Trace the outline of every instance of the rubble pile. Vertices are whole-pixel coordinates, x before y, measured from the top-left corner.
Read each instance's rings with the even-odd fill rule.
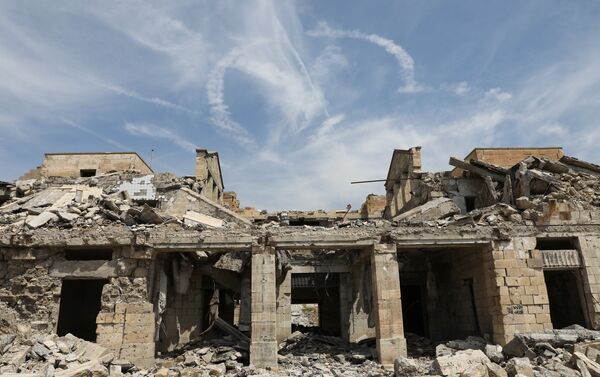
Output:
[[[436,344],[425,338],[412,334],[407,334],[409,357],[396,359],[393,371],[387,370],[377,363],[374,340],[369,340],[356,344],[348,344],[339,338],[312,333],[295,332],[279,345],[279,371],[269,371],[248,366],[248,346],[232,335],[220,335],[194,341],[172,352],[164,353],[157,358],[155,366],[147,370],[139,369],[127,360],[116,360],[111,352],[99,345],[82,340],[70,334],[62,337],[55,335],[34,335],[29,338],[13,334],[0,335],[0,375],[5,376],[26,374],[31,376],[60,377],[125,375],[138,377],[235,376],[244,377],[253,375],[260,376],[416,376],[513,377],[518,376],[541,377],[575,377],[600,376],[600,331],[592,331],[575,325],[564,329],[518,335],[504,347],[492,344],[479,337],[470,337]]]
[[[178,177],[170,173],[164,173],[146,176],[141,176],[132,172],[103,174],[95,177],[74,179],[59,177],[49,177],[20,181],[16,181],[5,201],[0,207],[0,229],[15,231],[22,229],[36,229],[41,227],[76,228],[85,228],[106,225],[112,223],[124,224],[134,229],[152,228],[156,225],[173,222],[195,228],[202,227],[202,223],[185,221],[170,215],[161,210],[161,204],[166,203],[176,190],[184,189],[196,193],[202,193],[202,182],[193,177]],[[222,219],[223,226],[230,226],[233,224]]]
[[[105,348],[96,344],[82,340],[70,334],[60,337],[56,335],[40,335],[34,336],[29,339],[22,339],[15,334],[0,335],[0,375],[5,376],[13,374],[26,374],[36,376],[53,377],[69,377],[91,375],[98,377],[109,376],[109,368],[111,364],[115,365],[119,362],[114,360],[114,356]]]
[[[477,194],[478,208],[462,214],[456,203],[459,198],[455,187],[457,178],[451,176],[450,172],[442,173],[421,173],[416,188],[412,191],[413,199],[418,205],[404,211],[393,219],[396,224],[421,225],[431,226],[494,225],[504,222],[531,225],[561,211],[560,205],[564,203],[570,210],[597,211],[600,207],[600,166],[564,156],[559,161],[531,156],[508,169],[477,160],[464,161],[454,158],[450,158],[450,164],[461,170],[464,177],[481,179],[481,190]]]
[[[164,354],[158,359],[155,367],[147,371],[132,371],[131,374],[135,376],[202,376],[206,375],[215,376],[229,375],[230,376],[247,376],[250,368],[244,365],[248,363],[248,353],[247,346],[242,345],[229,335],[226,335],[221,337],[209,339],[197,342],[180,350]]]

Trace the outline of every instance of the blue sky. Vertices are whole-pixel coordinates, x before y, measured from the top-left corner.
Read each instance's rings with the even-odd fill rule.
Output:
[[[44,152],[136,150],[149,161],[151,148],[155,150],[152,161],[155,170],[193,175],[195,146],[219,151],[227,190],[237,191],[243,206],[271,209],[339,209],[350,203],[357,209],[368,193],[384,193],[382,184],[350,185],[349,181],[385,178],[393,149],[422,145],[425,169],[445,170],[449,155],[463,157],[475,146],[563,146],[568,154],[600,163],[600,2],[596,1],[333,1],[100,1],[72,1],[50,2],[7,0],[0,2],[0,179],[11,180],[40,163]]]

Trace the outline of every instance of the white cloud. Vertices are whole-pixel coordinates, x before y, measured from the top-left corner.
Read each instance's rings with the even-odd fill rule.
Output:
[[[415,65],[414,60],[400,45],[396,44],[393,40],[385,38],[376,34],[370,34],[355,30],[336,29],[331,27],[325,22],[320,22],[315,29],[307,31],[307,35],[315,37],[342,38],[348,38],[362,40],[376,45],[384,49],[396,59],[402,73],[405,83],[405,85],[398,90],[403,93],[413,93],[423,91],[425,88],[417,83],[415,79]]]
[[[172,143],[189,152],[195,152],[196,145],[190,142],[180,135],[167,128],[148,123],[126,123],[124,127],[126,131],[135,136],[143,136],[158,139],[163,139]]]
[[[454,86],[453,91],[456,95],[461,96],[463,96],[469,93],[471,89],[469,85],[466,81],[462,81]]]
[[[485,97],[488,98],[493,99],[499,102],[504,102],[512,99],[512,94],[508,92],[504,91],[500,88],[491,88],[485,93]]]

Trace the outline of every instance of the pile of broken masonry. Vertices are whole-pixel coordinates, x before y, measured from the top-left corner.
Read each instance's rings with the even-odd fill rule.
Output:
[[[508,169],[478,160],[463,161],[456,158],[450,158],[450,164],[463,171],[464,176],[481,179],[483,190],[479,194],[477,200],[483,205],[463,215],[459,208],[454,202],[451,184],[443,182],[453,181],[450,172],[436,173],[416,173],[419,184],[412,193],[418,205],[392,218],[396,224],[427,226],[495,225],[506,223],[532,225],[559,210],[557,204],[566,203],[571,211],[597,211],[600,207],[600,166],[564,155],[559,161],[531,156]]]
[[[151,228],[161,224],[175,223],[201,229],[203,225],[172,216],[159,208],[173,198],[175,192],[182,189],[195,193],[202,193],[202,182],[193,177],[178,177],[170,173],[161,173],[142,177],[137,171],[112,173],[86,178],[43,177],[39,179],[16,181],[10,188],[8,200],[0,206],[0,230],[13,231],[36,229],[42,227],[73,228],[85,228],[102,226],[112,223],[118,223],[127,226],[133,230]],[[223,225],[227,227],[236,226],[234,222],[223,221]],[[138,188],[140,183],[145,185],[143,189]]]
[[[519,334],[504,347],[487,343],[483,338],[475,337],[435,344],[424,338],[407,334],[410,357],[397,359],[393,371],[385,369],[373,359],[376,353],[372,343],[349,345],[334,337],[296,332],[280,345],[278,371],[270,371],[247,366],[248,354],[231,336],[227,335],[206,339],[157,358],[155,366],[148,370],[140,370],[126,360],[116,360],[111,352],[101,346],[77,338],[69,334],[63,337],[55,335],[38,335],[23,339],[22,335],[8,334],[0,336],[0,376],[22,375],[46,377],[113,376],[156,376],[167,377],[190,376],[357,376],[420,376],[509,377],[577,377],[600,376],[600,332],[585,329],[577,325],[559,330],[548,330],[539,333]]]

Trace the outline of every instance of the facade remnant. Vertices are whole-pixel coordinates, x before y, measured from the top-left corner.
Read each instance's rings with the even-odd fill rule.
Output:
[[[561,149],[503,149],[494,154],[477,149],[464,159],[450,158],[453,171],[431,173],[421,170],[421,147],[394,151],[385,185],[386,198],[370,195],[360,211],[286,211],[245,216],[235,195],[225,193],[217,153],[197,149],[195,177],[181,177],[115,165],[102,167],[93,177],[47,174],[52,157],[37,177],[0,184],[0,293],[0,372],[74,375],[87,368],[98,375],[146,369],[138,375],[167,375],[186,368],[199,373],[247,375],[251,368],[298,369],[300,374],[316,368],[324,374],[377,374],[392,376],[392,367],[404,374],[493,375],[538,372],[542,375],[568,371],[574,375],[600,370],[597,360],[600,323],[600,166],[564,155]],[[326,348],[330,354],[307,363],[298,361],[297,354],[313,355]],[[311,320],[298,320],[292,305],[310,307]]]
[[[87,177],[91,177],[116,171],[134,171],[141,174],[152,174],[154,170],[135,152],[103,152],[93,153],[87,152],[85,153],[45,153],[42,165],[26,173],[19,180],[38,179],[44,177],[64,177],[68,178]]]

